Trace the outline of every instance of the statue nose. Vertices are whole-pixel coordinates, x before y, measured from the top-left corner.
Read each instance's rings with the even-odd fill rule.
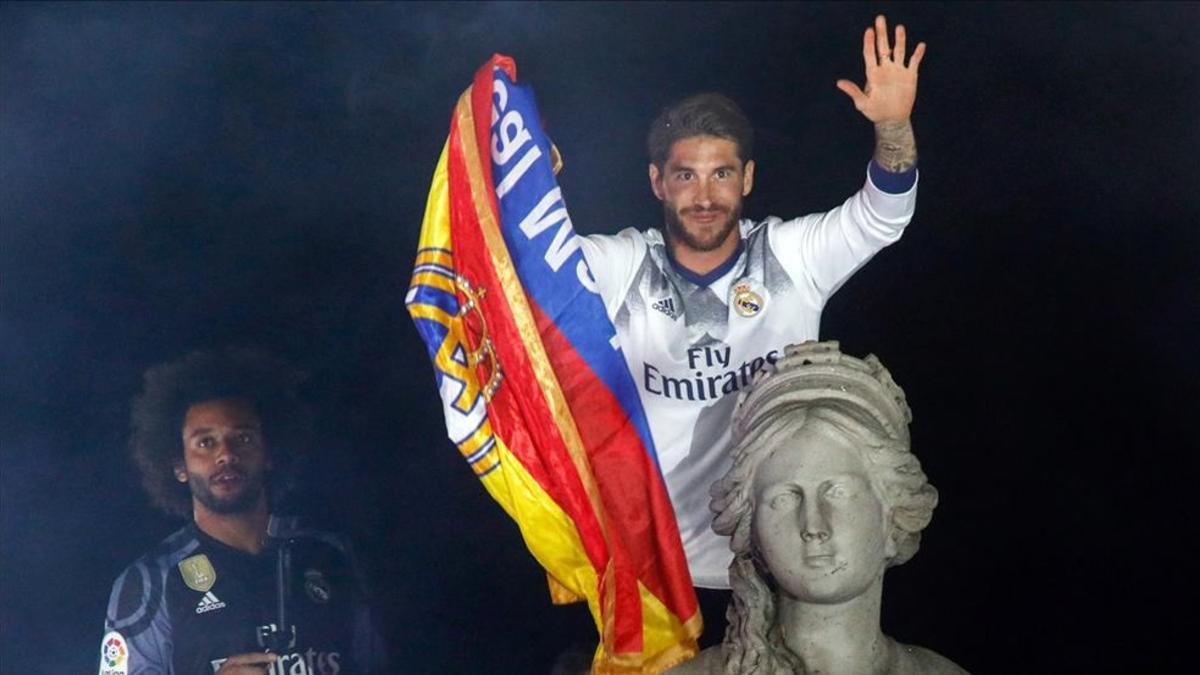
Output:
[[[828,523],[827,514],[823,512],[821,503],[816,499],[804,500],[802,512],[802,521],[800,525],[802,540],[808,543],[816,541],[824,541],[828,539],[830,528]]]

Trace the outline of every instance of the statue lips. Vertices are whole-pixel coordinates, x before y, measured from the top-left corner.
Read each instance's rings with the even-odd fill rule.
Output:
[[[818,549],[818,550],[804,555],[803,560],[805,566],[812,568],[824,568],[832,566],[837,562],[834,553],[828,550]]]

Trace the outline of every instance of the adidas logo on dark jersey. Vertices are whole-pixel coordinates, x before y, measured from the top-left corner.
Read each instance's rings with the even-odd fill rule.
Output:
[[[654,302],[651,306],[652,308],[661,312],[671,319],[675,319],[677,316],[673,298],[667,298]]]
[[[226,606],[224,602],[219,600],[210,590],[201,598],[195,610],[196,614],[201,614],[210,611],[222,608]]]

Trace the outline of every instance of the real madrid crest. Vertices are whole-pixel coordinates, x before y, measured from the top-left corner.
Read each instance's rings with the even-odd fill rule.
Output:
[[[733,287],[733,305],[738,314],[744,317],[751,317],[757,315],[762,309],[764,305],[763,297],[752,290],[749,284],[741,283]]]
[[[331,597],[331,590],[329,582],[320,571],[313,569],[307,569],[304,574],[305,580],[305,591],[309,598],[314,602],[320,604],[328,603]]]
[[[185,559],[177,564],[185,584],[191,589],[202,593],[210,590],[214,585],[216,578],[216,572],[207,556],[203,554],[198,554]]]

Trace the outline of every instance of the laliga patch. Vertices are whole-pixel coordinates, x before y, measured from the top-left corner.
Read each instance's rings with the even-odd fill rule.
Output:
[[[309,598],[315,603],[320,604],[324,604],[328,603],[331,597],[331,589],[328,581],[320,571],[313,569],[308,569],[305,573],[305,590]]]
[[[103,637],[102,642],[99,675],[128,675],[128,649],[126,641],[119,632],[113,631],[108,633]]]
[[[202,553],[182,560],[178,565],[184,583],[191,589],[203,593],[209,591],[216,582],[216,572],[207,556]]]
[[[733,305],[738,314],[744,317],[751,317],[756,315],[763,309],[764,301],[762,297],[751,289],[749,284],[742,283],[735,286],[733,290],[734,294]]]

